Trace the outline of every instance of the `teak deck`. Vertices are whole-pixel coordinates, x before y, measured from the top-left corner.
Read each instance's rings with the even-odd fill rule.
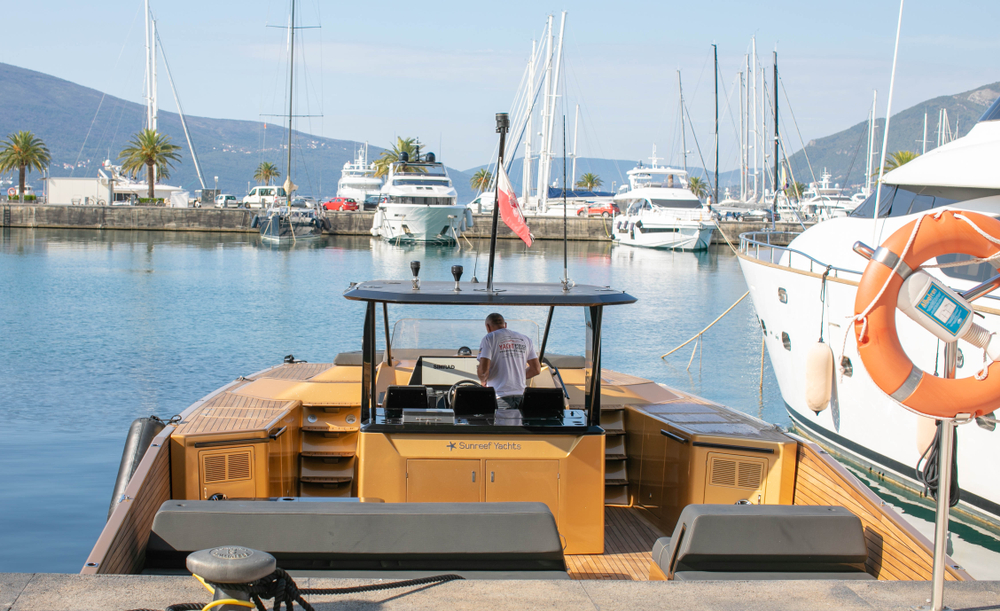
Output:
[[[584,580],[609,580],[648,581],[651,562],[651,551],[655,541],[664,535],[642,516],[639,509],[609,506],[605,508],[605,552],[601,555],[566,555],[566,561],[568,572],[573,579]]]

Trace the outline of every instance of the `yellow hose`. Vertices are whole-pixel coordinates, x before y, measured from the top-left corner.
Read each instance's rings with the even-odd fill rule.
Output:
[[[203,578],[196,574],[192,574],[209,592],[213,595],[215,594],[215,590],[212,586],[205,582]]]
[[[255,608],[254,604],[248,601],[244,601],[235,599],[220,599],[212,602],[202,608],[202,611],[209,611],[214,608],[223,605],[233,605],[251,608]]]

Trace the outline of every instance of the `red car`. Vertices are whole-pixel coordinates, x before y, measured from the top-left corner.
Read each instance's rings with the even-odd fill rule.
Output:
[[[359,211],[359,205],[353,198],[335,197],[323,203],[323,208],[332,211]]]
[[[584,206],[578,209],[577,214],[578,216],[597,215],[608,217],[612,217],[621,213],[616,203],[611,202],[603,204],[599,204],[595,203]]]

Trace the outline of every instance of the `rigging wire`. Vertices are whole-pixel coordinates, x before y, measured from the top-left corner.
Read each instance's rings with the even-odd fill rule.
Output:
[[[792,120],[799,138],[802,149],[810,174],[814,183],[817,182],[813,168],[809,159],[805,144],[800,131],[786,90],[781,75],[779,74],[778,80],[786,99],[786,105],[792,118]]]

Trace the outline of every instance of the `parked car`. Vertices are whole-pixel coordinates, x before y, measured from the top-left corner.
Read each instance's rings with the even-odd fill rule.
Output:
[[[335,197],[323,203],[323,208],[332,211],[359,211],[359,204],[353,198]]]
[[[235,195],[228,194],[221,194],[216,196],[214,202],[216,208],[236,208],[240,207],[240,203]]]
[[[601,204],[593,203],[583,206],[577,210],[577,216],[598,215],[605,217],[612,217],[620,214],[620,210],[617,204],[612,202]]]
[[[258,186],[252,188],[249,194],[243,198],[243,205],[248,208],[260,208],[274,204],[276,199],[282,202],[287,195],[283,187],[279,186]]]

